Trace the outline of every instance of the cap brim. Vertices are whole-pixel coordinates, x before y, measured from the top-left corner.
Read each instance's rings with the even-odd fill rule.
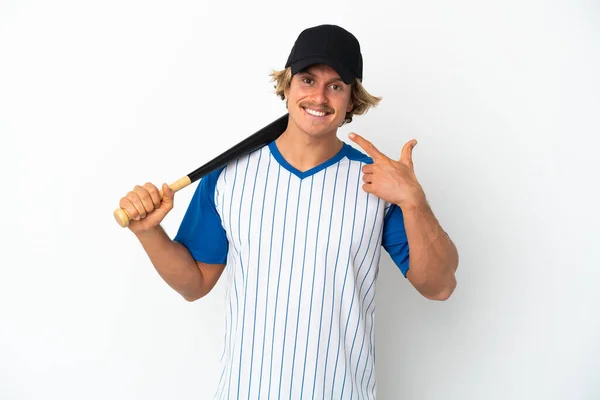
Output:
[[[312,56],[314,57],[309,57],[296,61],[291,64],[291,70],[293,75],[313,65],[318,64],[324,64],[329,66],[335,70],[340,76],[343,81],[347,84],[352,84],[355,78],[354,74],[335,60],[329,57],[323,56]]]

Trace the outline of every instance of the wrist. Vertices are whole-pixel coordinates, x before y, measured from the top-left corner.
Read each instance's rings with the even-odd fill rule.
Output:
[[[160,225],[156,225],[156,226],[138,231],[134,232],[134,234],[140,242],[141,241],[147,240],[160,236],[163,232],[163,231]]]
[[[423,210],[427,210],[429,206],[426,198],[424,194],[420,194],[400,202],[397,202],[396,205],[400,207],[403,212]]]

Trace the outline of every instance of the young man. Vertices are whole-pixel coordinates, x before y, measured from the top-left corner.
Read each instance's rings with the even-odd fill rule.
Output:
[[[226,274],[226,326],[220,378],[215,396],[219,399],[297,398],[342,399],[376,398],[374,323],[376,278],[382,247],[386,250],[409,282],[426,298],[445,301],[453,292],[458,258],[456,248],[438,223],[415,176],[411,155],[415,140],[406,143],[398,160],[390,159],[357,133],[350,136],[364,153],[337,138],[337,128],[378,103],[379,98],[369,95],[362,85],[362,57],[357,39],[339,26],[323,25],[305,30],[298,36],[284,70],[272,74],[279,95],[285,100],[289,115],[288,128],[278,139],[204,177],[199,184],[175,238],[171,241],[159,224],[173,206],[173,191],[163,184],[164,199],[153,184],[138,186],[119,203],[135,219],[130,225],[163,280],[190,302],[208,294],[222,274]]]

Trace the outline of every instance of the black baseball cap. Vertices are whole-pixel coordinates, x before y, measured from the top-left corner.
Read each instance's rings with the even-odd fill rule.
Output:
[[[326,64],[335,70],[346,84],[351,84],[356,78],[362,82],[363,62],[359,42],[352,33],[336,25],[325,24],[308,28],[301,32],[294,44],[285,66],[290,67],[293,75],[315,64]]]

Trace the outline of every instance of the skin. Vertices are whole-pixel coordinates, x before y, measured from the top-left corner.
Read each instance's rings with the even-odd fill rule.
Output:
[[[420,294],[431,300],[447,300],[456,286],[455,273],[458,263],[458,254],[456,248],[435,217],[427,202],[425,194],[415,175],[411,153],[417,141],[411,140],[405,144],[399,160],[393,160],[382,153],[370,142],[356,133],[351,133],[349,137],[362,148],[373,159],[373,163],[363,167],[364,190],[400,207],[404,216],[404,222],[410,249],[410,265],[407,278]],[[337,136],[337,130],[344,120],[346,113],[352,110],[351,86],[343,82],[334,69],[324,65],[315,65],[293,77],[289,87],[285,93],[290,119],[286,130],[276,141],[279,151],[290,164],[300,171],[306,171],[334,156],[344,144]],[[211,291],[224,270],[225,264],[208,264],[195,261],[185,247],[171,240],[159,225],[173,207],[174,193],[166,184],[162,185],[162,200],[157,187],[150,183],[141,186],[137,186],[120,200],[120,207],[126,210],[133,219],[128,226],[139,240],[160,276],[187,301],[195,301]],[[321,111],[325,115],[310,114]]]

